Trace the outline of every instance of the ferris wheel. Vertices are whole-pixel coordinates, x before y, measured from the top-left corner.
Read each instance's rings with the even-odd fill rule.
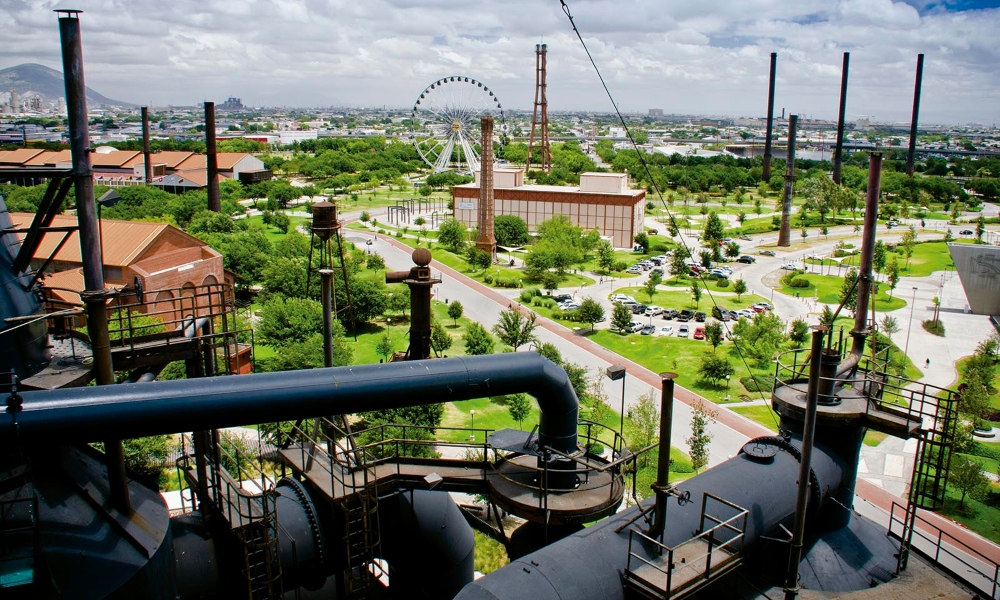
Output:
[[[419,96],[413,106],[410,125],[410,139],[420,155],[435,173],[450,170],[455,170],[473,175],[479,167],[481,148],[481,117],[491,115],[495,118],[494,129],[501,145],[506,139],[506,126],[501,103],[493,91],[480,81],[465,76],[449,76],[431,83]],[[499,152],[499,147],[495,147],[494,156]]]

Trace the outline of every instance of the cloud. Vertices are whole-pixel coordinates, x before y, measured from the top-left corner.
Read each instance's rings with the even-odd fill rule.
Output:
[[[355,105],[407,106],[434,79],[459,72],[490,84],[507,107],[530,108],[534,95],[534,46],[547,43],[550,110],[610,110],[612,106],[558,1],[356,0],[174,0],[169,3],[80,0],[88,85],[109,96],[137,102],[188,104],[235,95],[250,103],[310,104],[329,98]],[[578,29],[622,109],[640,112],[653,107],[680,113],[759,115],[765,111],[768,53],[778,51],[779,105],[818,118],[835,118],[842,52],[851,51],[851,75],[848,113],[888,120],[908,119],[916,53],[926,53],[922,120],[995,122],[1000,115],[1000,51],[993,38],[1000,29],[1000,8],[979,9],[970,0],[799,0],[702,0],[695,2],[652,0],[566,0]],[[0,0],[0,18],[4,19],[4,67],[28,61],[60,66],[56,1]]]

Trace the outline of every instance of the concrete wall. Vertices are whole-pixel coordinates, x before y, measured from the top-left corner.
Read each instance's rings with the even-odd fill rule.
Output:
[[[976,314],[989,315],[1000,315],[1000,247],[985,245],[951,243],[948,247],[965,292],[971,311]]]

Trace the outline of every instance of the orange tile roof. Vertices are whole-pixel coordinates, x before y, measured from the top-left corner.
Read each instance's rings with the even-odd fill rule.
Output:
[[[11,150],[13,151],[0,152],[0,164],[5,165],[11,165],[20,166],[24,164],[28,161],[42,153],[45,150],[26,148]]]
[[[134,151],[125,151],[118,150],[108,153],[92,153],[91,158],[92,166],[97,167],[124,167],[131,165],[129,163],[133,162],[137,155],[141,157],[141,153]]]
[[[169,225],[160,223],[124,221],[102,219],[104,265],[125,267],[132,263]],[[71,232],[70,237],[55,256],[55,260],[70,262],[82,263],[82,259],[78,232]],[[48,257],[55,249],[64,234],[52,232],[44,235],[35,254],[39,258]],[[30,213],[10,213],[15,228],[29,228],[34,215]],[[78,222],[76,217],[71,215],[56,215],[51,226],[75,226]],[[24,234],[20,233],[19,238],[23,240]]]
[[[241,160],[250,155],[247,153],[240,153],[233,152],[229,153],[217,153],[217,165],[220,170],[230,170]]]
[[[151,160],[152,164],[164,164],[167,169],[174,169],[180,164],[192,156],[192,152],[176,151],[166,151],[151,154]],[[145,164],[140,153],[140,160],[137,164]]]
[[[59,272],[46,274],[42,279],[43,286],[49,289],[54,297],[69,304],[80,304],[82,300],[79,293],[86,288],[82,267]],[[105,289],[120,289],[125,286],[105,283]]]
[[[33,166],[37,167],[46,166],[55,166],[61,162],[71,162],[72,158],[70,149],[55,151],[45,151],[23,164],[27,166]]]
[[[205,155],[197,154],[192,154],[182,162],[176,165],[174,168],[177,172],[199,169],[204,171],[207,167],[207,158]]]

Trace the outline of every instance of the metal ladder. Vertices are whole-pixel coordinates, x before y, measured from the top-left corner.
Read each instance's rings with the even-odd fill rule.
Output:
[[[274,493],[269,491],[262,495],[264,516],[238,529],[238,538],[244,552],[244,568],[243,572],[246,582],[247,599],[256,600],[280,599],[282,592],[280,584],[281,570],[274,506]]]
[[[349,599],[363,600],[369,597],[373,587],[374,581],[380,568],[374,561],[380,542],[377,500],[370,495],[367,489],[345,499],[343,506],[346,521],[345,538],[348,559],[345,590]]]

